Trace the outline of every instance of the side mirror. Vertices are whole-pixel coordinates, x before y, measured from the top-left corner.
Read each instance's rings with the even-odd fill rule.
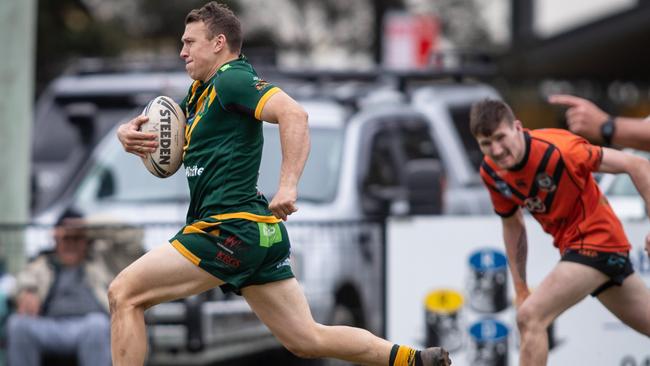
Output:
[[[405,168],[406,176],[407,195],[409,206],[409,214],[414,215],[434,215],[441,214],[443,210],[444,176],[443,170],[439,159],[416,159],[408,162]]]
[[[84,146],[92,146],[94,138],[95,126],[95,118],[97,111],[97,107],[94,103],[84,102],[70,103],[64,108],[68,119],[71,124],[76,127]]]
[[[387,216],[390,212],[390,196],[379,187],[373,185],[363,186],[360,197],[361,199],[361,206],[362,210],[367,216],[374,217],[382,217]]]
[[[97,194],[97,198],[104,198],[113,196],[115,193],[115,179],[110,169],[105,168],[102,172],[100,178],[100,183]]]

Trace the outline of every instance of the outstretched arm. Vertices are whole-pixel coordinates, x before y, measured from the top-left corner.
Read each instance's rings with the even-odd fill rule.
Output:
[[[616,117],[616,131],[613,137],[613,144],[641,150],[650,151],[650,123],[644,123],[645,119],[632,118]]]
[[[603,148],[603,155],[599,171],[607,173],[627,173],[631,178],[638,192],[644,200],[646,208],[646,212],[650,212],[650,161],[642,157],[608,148]],[[645,248],[650,256],[650,234],[647,234],[645,242]]]
[[[287,216],[298,210],[295,204],[297,197],[297,185],[305,164],[310,148],[310,142],[308,126],[308,115],[298,103],[285,93],[281,91],[272,96],[264,106],[261,116],[264,121],[279,124],[282,153],[282,160],[279,186],[277,192],[269,205],[270,209],[276,217],[286,221]]]
[[[610,116],[589,100],[570,95],[554,95],[548,98],[550,103],[568,107],[566,114],[566,118],[568,126],[571,131],[584,137],[593,143],[603,144],[604,142],[601,132],[601,128]],[[650,151],[650,124],[642,123],[645,119],[637,118],[615,117],[615,131],[612,137],[612,144],[643,150]]]
[[[502,218],[503,235],[508,259],[508,263],[512,277],[516,295],[516,306],[518,307],[530,295],[526,279],[526,272],[527,252],[528,246],[525,225],[522,212],[519,208],[516,213],[509,217]]]

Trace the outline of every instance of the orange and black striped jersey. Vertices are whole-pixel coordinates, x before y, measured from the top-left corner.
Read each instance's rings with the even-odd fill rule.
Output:
[[[496,214],[509,218],[520,206],[526,208],[542,226],[545,231],[553,236],[555,245],[562,253],[567,249],[585,249],[609,252],[622,252],[630,250],[630,246],[619,220],[600,191],[592,173],[599,168],[603,152],[602,148],[590,144],[584,139],[564,130],[556,129],[542,129],[532,131],[524,129],[525,145],[525,155],[521,162],[511,169],[501,169],[488,157],[484,158],[480,171],[484,183],[488,188]]]

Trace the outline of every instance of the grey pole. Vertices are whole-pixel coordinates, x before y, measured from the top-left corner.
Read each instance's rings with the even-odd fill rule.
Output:
[[[0,59],[0,205],[0,224],[27,222],[29,214],[31,133],[33,108],[34,86],[36,0],[2,0],[0,4],[0,43],[3,53]],[[0,233],[0,263],[5,271],[13,273],[20,269],[24,262],[22,235],[19,231],[4,231]]]

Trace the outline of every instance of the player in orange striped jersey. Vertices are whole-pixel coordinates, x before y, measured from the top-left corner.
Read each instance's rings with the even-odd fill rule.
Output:
[[[592,175],[594,171],[629,174],[648,206],[650,206],[650,161],[612,149],[598,147],[567,131],[557,129],[525,130],[504,101],[484,100],[473,105],[470,118],[470,128],[485,156],[481,168],[481,176],[490,193],[495,212],[502,217],[503,234],[516,294],[517,321],[521,336],[520,365],[545,365],[548,352],[547,327],[558,315],[590,294],[594,296],[623,322],[643,334],[650,335],[650,292],[643,283],[639,275],[634,273],[629,258],[630,245],[624,233],[622,226],[599,189]],[[533,293],[529,292],[526,277],[527,241],[521,206],[527,209],[553,239],[562,256],[561,260]],[[646,236],[646,246],[650,237]]]

